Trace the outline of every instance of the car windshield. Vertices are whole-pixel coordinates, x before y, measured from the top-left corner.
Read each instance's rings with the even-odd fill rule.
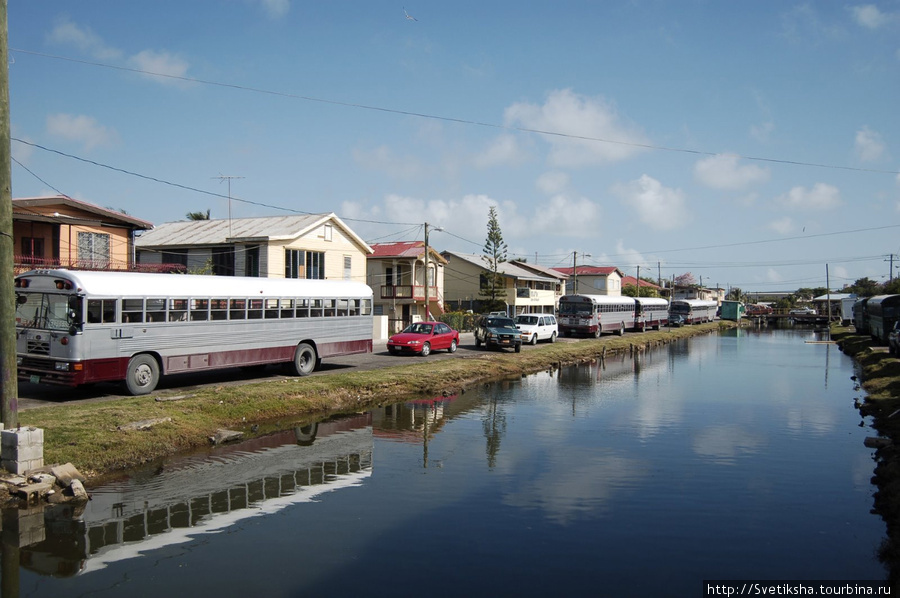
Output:
[[[508,318],[489,318],[486,323],[486,327],[499,328],[515,328],[515,323],[512,319]]]
[[[431,334],[432,330],[432,325],[428,324],[416,323],[410,325],[403,330],[404,333],[429,334]]]
[[[521,315],[516,317],[516,323],[522,325],[536,325],[538,322],[538,317],[536,316],[525,315]]]

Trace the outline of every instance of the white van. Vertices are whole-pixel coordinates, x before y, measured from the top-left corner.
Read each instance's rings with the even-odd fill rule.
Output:
[[[521,314],[515,317],[516,326],[522,332],[522,343],[536,344],[538,340],[548,340],[552,343],[555,342],[558,335],[558,324],[554,315],[550,314],[537,313],[535,314]]]

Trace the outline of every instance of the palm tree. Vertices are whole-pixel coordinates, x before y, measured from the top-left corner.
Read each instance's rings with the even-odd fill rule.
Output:
[[[191,221],[206,220],[210,220],[210,208],[205,213],[201,212],[189,212],[186,214],[186,218]]]

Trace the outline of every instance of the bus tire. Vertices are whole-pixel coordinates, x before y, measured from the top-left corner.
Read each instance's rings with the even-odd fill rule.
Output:
[[[598,324],[597,328],[593,334],[594,338],[600,338],[602,331],[601,325]]]
[[[309,343],[300,343],[297,347],[293,362],[293,370],[296,376],[306,376],[312,373],[315,369],[318,358],[315,350]]]
[[[125,384],[128,391],[131,395],[137,396],[149,394],[155,389],[159,381],[160,375],[160,371],[159,364],[153,356],[146,354],[140,354],[132,357],[128,363],[125,380]]]

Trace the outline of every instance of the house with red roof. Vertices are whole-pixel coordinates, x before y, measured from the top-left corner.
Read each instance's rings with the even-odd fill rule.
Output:
[[[621,283],[623,289],[630,286],[642,288],[642,297],[645,292],[645,288],[656,292],[658,296],[661,296],[662,287],[660,286],[645,280],[626,275],[623,278]]]
[[[552,269],[569,277],[566,286],[566,293],[575,294],[621,296],[625,274],[619,268],[612,266],[593,266],[584,265],[575,267],[557,267]]]
[[[372,253],[367,256],[367,267],[366,282],[374,291],[374,315],[388,315],[389,333],[397,332],[412,322],[430,319],[444,312],[444,269],[448,261],[430,246],[426,255],[424,241],[391,242],[371,244]]]

